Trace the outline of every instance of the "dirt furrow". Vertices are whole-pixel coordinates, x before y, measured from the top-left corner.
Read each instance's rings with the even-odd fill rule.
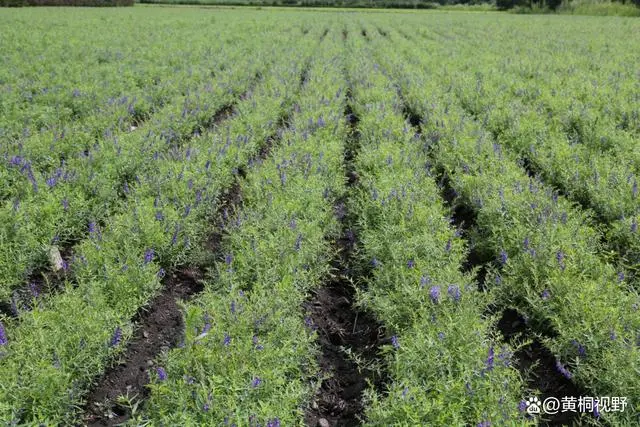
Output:
[[[363,417],[363,393],[370,383],[382,388],[383,376],[379,368],[381,362],[378,356],[378,349],[384,340],[384,332],[380,324],[369,314],[358,310],[354,307],[355,297],[355,280],[365,272],[358,271],[354,254],[358,242],[355,217],[349,212],[347,196],[338,199],[335,204],[335,215],[342,225],[341,235],[334,244],[337,254],[332,263],[333,274],[324,287],[317,290],[305,307],[310,314],[311,320],[318,333],[318,343],[321,349],[319,363],[323,380],[319,390],[305,416],[305,421],[308,426],[356,426]],[[344,152],[344,163],[348,189],[358,186],[358,176],[353,165],[359,145],[358,119],[349,104],[345,110],[345,115],[350,125],[350,129]],[[351,98],[348,90],[347,97]]]
[[[141,309],[134,318],[134,322],[139,325],[135,331],[118,363],[107,370],[88,395],[84,419],[89,426],[113,426],[126,421],[131,415],[129,408],[117,401],[120,395],[140,401],[148,397],[149,374],[155,369],[154,360],[158,354],[180,345],[183,339],[184,327],[182,312],[179,305],[179,300],[188,300],[203,290],[204,266],[192,265],[177,268],[162,279],[162,292],[152,300],[148,306]],[[237,181],[221,198],[215,217],[218,221],[214,226],[213,231],[204,242],[204,248],[211,253],[211,259],[222,259],[224,255],[221,250],[220,245],[225,227],[222,219],[223,213],[238,208],[241,203],[240,187]]]
[[[502,314],[497,327],[506,342],[518,348],[512,359],[515,365],[531,390],[538,390],[544,398],[553,397],[560,399],[565,396],[583,396],[589,394],[559,372],[555,359],[549,350],[536,338],[519,347],[517,342],[524,342],[527,337],[535,337],[534,330],[516,311],[510,308],[490,306],[487,315]],[[469,243],[469,253],[463,267],[465,271],[476,271],[476,280],[480,289],[486,291],[489,286],[486,282],[486,276],[490,267],[499,268],[498,260],[491,254],[483,253],[473,241],[476,227],[476,212],[459,198],[455,190],[451,185],[450,178],[445,171],[437,169],[433,171],[441,189],[441,196],[451,211],[452,220]],[[568,425],[577,420],[579,414],[570,412],[558,412],[557,414],[540,419],[541,425]],[[418,134],[422,133],[420,116],[405,103],[404,115]],[[429,153],[429,148],[438,143],[438,135],[425,135],[424,149]],[[549,324],[534,329],[541,330],[549,334],[553,333]]]
[[[141,310],[134,319],[139,325],[118,364],[108,369],[89,394],[85,408],[85,422],[90,426],[113,426],[127,421],[131,416],[130,409],[117,401],[119,396],[135,397],[136,402],[148,398],[149,373],[155,369],[154,360],[159,354],[181,345],[184,333],[184,324],[181,310],[178,301],[191,299],[203,290],[202,281],[206,265],[187,265],[176,268],[163,279],[162,291],[147,307]],[[224,260],[224,255],[221,244],[229,223],[242,206],[242,195],[240,181],[245,178],[246,164],[238,168],[233,185],[224,192],[220,198],[216,211],[212,218],[211,231],[203,242],[203,248],[208,254],[207,261]],[[277,144],[288,125],[289,112],[284,112],[279,118],[277,131],[264,140],[257,154],[249,160],[249,164],[256,161],[264,160],[270,153],[273,145]],[[235,104],[229,112],[227,108],[215,117],[212,123],[218,125],[235,115]],[[302,70],[300,88],[304,85],[307,68]]]

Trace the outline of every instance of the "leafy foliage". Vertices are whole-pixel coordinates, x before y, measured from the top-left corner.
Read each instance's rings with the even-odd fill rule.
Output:
[[[540,17],[455,13],[346,14],[342,13],[141,7],[132,9],[74,10],[15,9],[1,13],[0,137],[0,420],[7,425],[74,425],[84,423],[82,409],[92,384],[124,354],[137,326],[133,320],[167,284],[166,277],[176,266],[197,263],[208,271],[203,292],[181,305],[185,327],[181,345],[156,355],[147,401],[121,395],[137,425],[299,425],[322,380],[317,363],[317,334],[302,305],[330,274],[340,225],[333,206],[344,199],[358,224],[356,284],[358,304],[383,324],[390,342],[378,348],[386,363],[387,385],[367,392],[365,415],[372,425],[527,425],[536,421],[523,414],[521,399],[533,391],[515,367],[517,346],[504,343],[488,310],[514,309],[527,318],[529,330],[556,359],[558,372],[594,395],[627,396],[630,402],[627,413],[585,414],[578,421],[598,425],[637,425],[640,357],[638,187],[640,169],[637,65],[638,23],[622,18]],[[226,211],[220,260],[202,252],[223,196],[234,184],[241,194],[239,209]],[[478,283],[470,251],[487,259],[485,283]],[[457,207],[466,211],[465,230],[450,224]],[[355,169],[357,185],[346,188],[345,161]],[[57,273],[50,257],[57,249],[64,263]],[[346,110],[358,116],[357,125],[348,124]]]

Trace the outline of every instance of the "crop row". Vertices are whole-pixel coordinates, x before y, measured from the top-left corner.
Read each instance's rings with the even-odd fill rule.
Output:
[[[638,295],[622,281],[616,270],[602,259],[600,235],[591,225],[589,216],[544,184],[529,176],[517,161],[517,154],[498,144],[483,126],[467,113],[456,95],[456,82],[438,68],[439,63],[435,52],[429,60],[407,60],[409,44],[395,38],[393,49],[388,43],[379,46],[388,56],[387,64],[400,86],[409,108],[422,118],[421,126],[437,166],[450,180],[458,202],[469,207],[475,212],[477,250],[496,261],[492,287],[504,305],[518,308],[543,335],[543,341],[556,357],[559,372],[599,395],[638,396],[638,356],[637,333],[640,322]],[[621,416],[633,417],[633,410]]]
[[[184,260],[204,237],[210,215],[215,209],[220,195],[234,181],[234,171],[245,164],[277,130],[279,119],[294,101],[307,50],[302,43],[279,51],[278,57],[294,56],[295,62],[281,61],[255,90],[251,97],[243,100],[237,106],[238,113],[223,127],[217,127],[185,142],[173,156],[153,157],[153,151],[147,153],[147,173],[141,177],[138,191],[126,197],[126,209],[110,217],[107,224],[90,223],[89,236],[76,247],[75,260],[70,267],[74,274],[74,285],[66,281],[61,292],[42,298],[33,310],[21,313],[20,319],[5,321],[6,344],[2,347],[0,418],[6,421],[68,423],[75,419],[89,385],[119,353],[123,352],[133,327],[130,318],[157,293],[166,269]]]
[[[71,137],[60,140],[54,149],[57,156],[42,152],[47,146],[41,143],[28,144],[7,158],[3,168],[9,184],[4,188],[11,196],[3,205],[0,214],[2,221],[0,252],[0,300],[5,300],[37,271],[45,268],[50,245],[68,246],[87,237],[88,224],[105,224],[113,216],[128,209],[126,199],[137,196],[168,195],[164,181],[181,175],[175,164],[193,155],[188,141],[196,138],[214,124],[214,119],[236,102],[241,95],[248,95],[256,76],[267,72],[274,60],[280,56],[287,39],[283,38],[270,49],[257,49],[267,56],[262,60],[251,54],[258,45],[246,44],[225,58],[230,62],[219,64],[226,70],[214,79],[192,79],[193,90],[184,95],[180,89],[174,92],[168,102],[135,131],[115,130],[90,143],[83,139],[82,133],[73,132]],[[161,176],[161,180],[153,186],[143,184],[149,174]],[[47,163],[60,162],[60,166],[51,170],[49,166],[35,167],[43,157]],[[186,209],[189,201],[181,208]]]
[[[588,26],[576,21],[566,22],[562,28],[554,27],[555,37],[541,37],[541,28],[526,19],[514,18],[514,22],[507,24],[503,22],[472,22],[454,29],[444,28],[455,24],[461,18],[452,16],[434,26],[418,28],[412,35],[414,41],[420,48],[447,47],[454,39],[456,43],[455,54],[459,49],[476,53],[472,56],[453,55],[448,59],[459,58],[454,71],[464,73],[467,77],[500,78],[502,94],[522,101],[534,103],[548,120],[579,139],[581,143],[620,152],[638,151],[634,146],[640,133],[640,113],[637,108],[638,96],[635,66],[636,56],[626,48],[637,36],[628,26],[633,25],[632,21],[622,21],[616,31],[628,34],[633,38],[595,38],[586,35],[610,24],[604,21],[591,21]],[[489,37],[498,37],[500,43],[485,43]],[[506,56],[505,51],[516,52],[518,56]],[[523,43],[523,40],[536,40],[536,43]],[[574,37],[580,33],[585,37]],[[489,63],[492,71],[488,72]]]
[[[429,161],[411,126],[402,115],[402,103],[393,84],[374,62],[375,51],[359,42],[351,43],[350,50],[366,53],[349,62],[349,72],[353,79],[354,110],[358,116],[361,148],[355,165],[362,186],[352,201],[360,218],[361,262],[372,263],[373,273],[360,295],[360,303],[371,310],[394,334],[391,344],[385,350],[391,384],[383,396],[372,395],[371,406],[367,413],[368,421],[374,425],[389,425],[399,420],[412,424],[447,425],[524,422],[519,406],[524,392],[523,384],[511,361],[513,349],[495,339],[491,320],[484,317],[483,312],[491,301],[491,296],[480,292],[471,274],[461,272],[468,249],[459,231],[453,227],[430,169]]]
[[[450,86],[466,111],[482,122],[498,142],[518,152],[531,174],[539,173],[546,183],[555,187],[570,199],[595,212],[598,219],[606,225],[608,246],[621,256],[622,268],[633,274],[628,278],[634,281],[640,254],[640,233],[637,226],[640,221],[640,194],[638,189],[640,168],[639,135],[637,131],[637,85],[629,75],[633,67],[628,64],[633,58],[626,56],[616,57],[615,61],[599,61],[592,56],[566,55],[569,50],[591,52],[594,46],[565,45],[559,53],[556,44],[526,50],[530,59],[525,63],[503,59],[503,50],[510,47],[486,48],[478,54],[479,45],[472,35],[465,34],[455,50],[446,49],[441,40],[422,40],[419,45],[442,56],[441,66],[446,68]],[[529,64],[539,64],[533,70]],[[519,41],[511,38],[513,46]]]
[[[640,233],[637,228],[640,217],[640,193],[638,189],[640,178],[640,152],[638,148],[638,139],[627,135],[628,141],[624,142],[616,138],[613,129],[590,129],[587,136],[587,130],[568,129],[556,121],[561,112],[549,109],[540,100],[526,102],[504,89],[504,82],[490,65],[490,57],[481,62],[480,74],[473,78],[456,73],[451,74],[452,81],[456,81],[455,92],[465,110],[478,118],[493,135],[496,141],[516,151],[527,164],[531,173],[539,173],[545,182],[556,187],[568,198],[594,211],[599,219],[609,227],[608,238],[610,245],[626,258],[629,268],[640,261]],[[518,80],[514,80],[513,85],[523,84]],[[590,141],[597,137],[598,143]]]
[[[304,85],[288,127],[269,158],[251,166],[241,186],[243,207],[223,241],[224,259],[216,264],[215,276],[207,282],[203,294],[185,307],[186,335],[184,346],[170,351],[162,363],[162,372],[154,378],[151,396],[142,418],[158,424],[182,425],[229,424],[258,426],[295,425],[301,422],[305,404],[311,396],[316,369],[313,324],[301,308],[309,292],[320,285],[329,272],[329,262],[333,255],[330,241],[337,236],[339,225],[333,213],[333,200],[344,192],[344,175],[342,157],[346,126],[343,114],[345,98],[344,77],[341,72],[339,52],[336,48],[338,33],[323,41],[322,50],[314,55]]]
[[[176,28],[174,20],[149,9],[147,19],[141,20],[125,12],[112,15],[96,16],[88,11],[77,11],[52,21],[46,14],[15,12],[12,22],[2,26],[7,28],[0,43],[5,67],[0,72],[0,109],[3,113],[0,119],[0,137],[21,145],[42,145],[44,149],[71,134],[76,141],[78,132],[87,137],[100,137],[105,130],[116,127],[124,128],[145,118],[173,98],[176,91],[185,94],[194,91],[199,83],[224,72],[229,62],[219,60],[238,51],[231,45],[241,45],[244,49],[258,46],[248,42],[249,34],[238,30],[245,20],[236,18],[218,24],[212,33],[202,32],[202,25],[192,25]],[[257,31],[271,30],[278,24],[263,20]],[[194,48],[184,49],[184,39],[189,39]],[[116,26],[119,31],[108,31]],[[137,35],[132,41],[132,31]]]

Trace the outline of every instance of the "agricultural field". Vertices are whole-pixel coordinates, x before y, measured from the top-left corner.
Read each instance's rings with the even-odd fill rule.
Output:
[[[417,426],[640,425],[640,41],[640,21],[629,18],[506,15],[489,13],[247,9],[140,6],[127,9],[0,9],[0,425],[261,426]]]

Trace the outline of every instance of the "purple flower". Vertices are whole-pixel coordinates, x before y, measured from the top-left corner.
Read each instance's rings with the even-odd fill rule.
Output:
[[[615,331],[611,330],[613,331],[610,331],[610,339],[611,341],[615,341],[617,339],[617,335],[616,335]]]
[[[450,239],[449,238],[446,244],[445,249],[446,252],[450,252],[452,245],[452,240]]]
[[[432,286],[429,293],[431,298],[432,302],[437,303],[439,302],[440,292],[440,287],[438,286]]]
[[[150,248],[151,249],[147,249],[144,256],[144,263],[145,265],[149,263],[153,260],[155,254],[154,250]]]
[[[254,377],[251,384],[253,388],[257,388],[262,382],[262,380],[258,377]]]
[[[448,290],[448,294],[453,298],[455,302],[457,302],[461,299],[460,288],[456,285],[449,285]]]
[[[204,323],[204,328],[202,328],[202,333],[204,334],[208,333],[211,329],[211,323],[209,320],[209,316],[205,314],[204,318],[205,324]]]
[[[165,381],[167,378],[167,374],[164,368],[162,367],[158,367],[156,370],[160,381]]]
[[[523,244],[525,250],[528,249],[529,249],[530,242],[529,237],[525,237]]]
[[[264,346],[259,344],[259,342],[258,337],[254,335],[252,339],[252,341],[254,345],[256,350],[263,350],[264,348]]]
[[[122,331],[120,327],[118,325],[115,330],[110,342],[110,347],[116,347],[121,341],[122,335]]]
[[[572,378],[572,374],[563,366],[559,360],[556,360],[556,368],[558,371],[558,372],[562,374],[565,378],[570,379]]]
[[[638,185],[636,180],[635,179],[632,188],[632,197],[635,198],[637,197],[638,193]]]
[[[422,288],[431,282],[430,278],[427,276],[422,276],[420,280],[420,287]]]
[[[210,410],[210,406],[209,403],[205,403],[203,406],[203,410],[204,412],[208,412]]]
[[[7,337],[5,328],[2,322],[0,322],[0,346],[3,346],[7,344],[8,343],[8,339]]]
[[[311,329],[316,329],[313,323],[313,321],[310,317],[306,316],[305,316],[304,320],[305,326]]]
[[[29,180],[32,185],[34,192],[38,192],[38,186],[30,164],[28,162],[26,172],[27,170],[27,176]]]
[[[230,345],[231,341],[231,337],[227,334],[225,332],[224,336],[223,345],[227,347]]]
[[[622,272],[618,272],[617,278],[618,276],[618,281],[620,282],[624,281],[625,277],[624,273]]]
[[[500,285],[502,283],[502,279],[500,275],[496,275],[495,280],[496,285]]]
[[[526,402],[527,401],[523,400],[519,402],[518,408],[520,412],[524,412],[526,410],[527,406]]]
[[[24,159],[20,156],[13,156],[10,161],[10,165],[13,166],[19,166],[22,164],[23,160]]]
[[[577,340],[572,340],[572,344],[577,348],[578,353],[580,357],[585,357],[586,355],[586,351],[585,347],[580,344]]]
[[[410,268],[414,268],[415,264],[413,259],[411,259],[407,261],[407,268],[412,269]]]
[[[92,234],[96,233],[97,229],[96,227],[96,223],[92,221],[93,222],[90,222],[88,226],[89,230],[89,233]]]
[[[503,250],[501,250],[500,253],[500,261],[503,266],[507,263],[508,257],[507,253]]]
[[[67,211],[69,207],[69,203],[67,199],[66,198],[62,200],[62,205],[64,210]]]
[[[162,268],[160,268],[157,274],[157,276],[160,280],[161,279],[165,276],[166,273],[164,269]]]
[[[544,300],[546,300],[550,298],[550,294],[549,290],[545,289],[541,294],[541,298]]]
[[[404,387],[403,391],[402,392],[402,396],[404,399],[407,395],[409,391],[408,387]]]
[[[498,357],[503,363],[505,367],[509,367],[511,364],[511,359],[512,353],[505,347],[503,347]]]
[[[438,333],[438,337],[440,340],[444,340],[445,336],[444,332],[440,332]]]
[[[157,211],[155,214],[155,219],[158,221],[162,221],[164,220],[164,216],[162,212],[161,211]]]
[[[493,370],[494,364],[494,350],[493,346],[490,346],[488,352],[488,356],[486,362],[488,372],[489,371]]]
[[[190,205],[186,205],[185,210],[184,217],[186,217],[190,214],[191,210],[191,206]]]
[[[318,120],[318,122],[317,122],[319,127],[324,127],[326,123],[325,122],[325,121],[321,115]]]
[[[556,258],[560,266],[561,270],[564,270],[565,269],[564,260],[564,254],[561,250],[556,253]]]
[[[397,349],[401,346],[400,345],[398,339],[396,335],[393,335],[391,338],[391,342],[394,348]]]
[[[237,313],[236,312],[236,305],[235,300],[232,300],[230,306],[230,312],[233,314]]]
[[[489,421],[483,421],[479,423],[478,423],[477,427],[489,427],[491,426],[491,422]]]
[[[266,426],[267,427],[281,427],[281,423],[279,419],[277,417],[272,420],[268,420]]]
[[[232,254],[228,254],[226,255],[225,256],[225,263],[230,266],[233,260],[233,256]]]
[[[374,269],[375,268],[376,268],[380,266],[380,262],[374,257],[371,262],[371,263]]]
[[[631,231],[632,233],[636,233],[638,228],[638,226],[637,222],[635,218],[632,219],[631,227]]]
[[[47,178],[46,183],[49,188],[53,188],[56,184],[57,183],[57,179],[54,177],[49,177],[51,178]]]
[[[297,251],[299,251],[301,247],[302,237],[302,235],[300,234],[297,235],[296,241],[294,245],[294,249]]]

